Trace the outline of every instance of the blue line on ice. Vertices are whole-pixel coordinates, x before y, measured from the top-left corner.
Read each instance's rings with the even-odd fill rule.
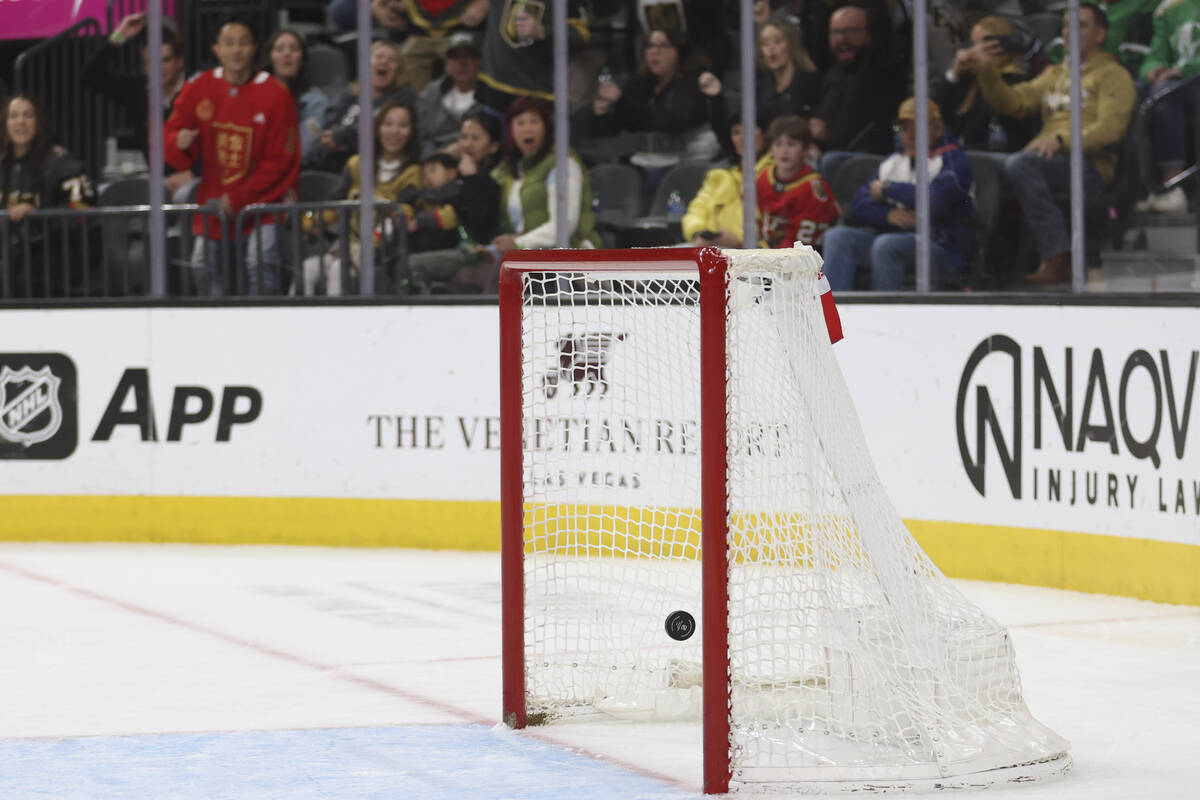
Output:
[[[394,727],[82,737],[78,738],[0,740],[0,797],[10,800],[44,797],[96,800],[131,800],[135,798],[218,800],[275,798],[297,800],[457,798],[485,800],[555,798],[656,798],[680,800],[694,795],[629,770],[495,727],[423,725]]]

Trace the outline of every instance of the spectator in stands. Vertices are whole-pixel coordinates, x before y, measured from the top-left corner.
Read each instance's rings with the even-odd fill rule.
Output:
[[[766,136],[770,159],[758,169],[756,185],[760,239],[760,246],[775,248],[792,247],[797,240],[817,248],[822,246],[826,230],[838,220],[839,210],[830,188],[824,179],[810,167],[807,160],[812,138],[808,123],[799,116],[784,116],[773,121],[767,130]]]
[[[445,76],[428,84],[420,93],[417,106],[420,125],[420,137],[422,153],[428,155],[458,141],[463,114],[476,104],[475,94],[482,50],[475,35],[467,32],[457,32],[450,35],[446,44]]]
[[[966,149],[1012,152],[1022,149],[1037,133],[1040,123],[1034,116],[1019,118],[998,115],[985,101],[974,79],[974,75],[982,49],[986,43],[997,43],[1002,53],[996,59],[1001,78],[1009,85],[1025,82],[1035,77],[1025,66],[1021,57],[1024,47],[1016,38],[1012,23],[1003,17],[989,16],[979,20],[971,30],[971,46],[958,50],[951,65],[942,76],[934,76],[931,97],[942,110],[946,130]]]
[[[831,0],[753,0],[753,21],[756,31],[772,17],[786,18],[799,27],[803,48],[821,73],[833,63],[827,35],[829,19],[837,4]],[[741,0],[722,0],[722,19],[724,27],[730,31],[731,38],[738,42],[740,27]]]
[[[1121,53],[1121,45],[1125,43],[1147,45],[1152,35],[1150,27],[1152,23],[1149,19],[1162,0],[1105,0],[1104,10],[1109,23],[1109,29],[1103,49],[1136,74],[1142,59],[1141,54],[1134,49],[1126,53]],[[1063,5],[1055,3],[1047,3],[1060,10]]]
[[[404,61],[410,87],[419,92],[438,75],[439,65],[447,56],[449,37],[452,32],[463,29],[479,30],[488,12],[488,0],[372,0],[372,12],[375,23],[398,34],[401,41],[400,54]],[[356,0],[334,0],[329,4],[328,13],[331,21],[342,30],[351,30],[357,25]]]
[[[44,247],[61,245],[61,239],[47,240],[44,230],[20,224],[29,212],[46,208],[78,208],[90,205],[95,198],[91,183],[81,162],[62,148],[51,144],[50,122],[42,104],[30,95],[15,93],[4,104],[3,127],[0,137],[0,210],[8,213],[11,263],[3,266],[9,271],[14,294],[60,294],[66,287],[44,285],[41,265],[46,255]],[[24,265],[25,243],[29,244],[33,263]],[[54,269],[54,279],[61,273]]]
[[[248,22],[232,16],[217,29],[213,50],[221,66],[195,76],[186,83],[167,122],[164,136],[167,161],[178,169],[186,169],[202,154],[205,166],[197,192],[198,204],[216,204],[216,213],[196,215],[194,229],[197,235],[190,265],[197,294],[223,295],[229,288],[224,283],[220,243],[240,210],[255,203],[276,203],[295,196],[300,166],[296,104],[285,86],[267,73],[253,69],[256,46],[255,35]],[[280,291],[280,267],[275,216],[267,214],[246,219],[243,233],[250,234],[245,263],[249,292],[271,294]]]
[[[457,212],[453,203],[461,189],[458,179],[458,159],[448,153],[438,152],[424,157],[421,162],[421,176],[422,188],[414,200],[408,221],[409,247],[411,252],[416,253],[454,248],[459,241]]]
[[[830,230],[825,237],[824,270],[833,290],[853,290],[857,268],[866,267],[870,272],[870,289],[880,291],[897,291],[903,288],[906,275],[916,263],[916,169],[915,98],[906,99],[901,105],[895,122],[901,138],[901,149],[884,160],[870,181],[855,192],[850,213],[860,228],[842,224]],[[949,135],[945,137],[939,108],[931,100],[928,109],[931,148],[928,156],[929,196],[931,223],[930,262],[935,284],[953,283],[961,273],[971,253],[972,188],[974,179],[970,160]]]
[[[499,186],[501,207],[500,234],[490,242],[500,256],[512,249],[534,249],[554,247],[556,243],[556,183],[562,176],[555,164],[552,107],[548,101],[527,97],[516,100],[510,105],[507,116],[507,136],[503,161],[491,174]],[[572,150],[567,166],[569,246],[595,248],[601,240],[594,228],[591,191],[587,173]]]
[[[1155,9],[1150,53],[1141,65],[1140,76],[1153,93],[1167,91],[1200,73],[1200,0],[1166,0]],[[1193,83],[1189,88],[1181,89],[1153,104],[1149,121],[1156,162],[1161,171],[1163,183],[1169,182],[1183,171],[1186,157],[1189,120],[1194,127],[1200,108],[1200,84]],[[1138,205],[1138,210],[1154,212],[1187,212],[1187,198],[1181,186],[1176,186],[1164,193],[1154,194]]]
[[[1045,287],[1066,282],[1070,275],[1070,245],[1067,222],[1053,194],[1069,192],[1069,168],[1070,124],[1068,64],[1052,65],[1033,80],[1009,87],[1001,75],[999,58],[1003,51],[998,43],[988,42],[979,59],[975,77],[987,103],[999,113],[1020,118],[1041,110],[1042,128],[1021,152],[1009,156],[1004,167],[1042,259],[1036,271],[1025,278],[1030,286]],[[1091,3],[1083,3],[1079,12],[1080,43],[1070,43],[1065,19],[1062,32],[1069,53],[1078,53],[1081,62],[1082,108],[1082,143],[1084,150],[1084,190],[1087,195],[1097,195],[1114,175],[1116,158],[1109,148],[1123,139],[1136,95],[1130,74],[1102,48],[1108,26],[1102,9]]]
[[[413,254],[408,261],[417,289],[426,292],[431,286],[454,279],[461,268],[468,271],[457,283],[459,288],[481,289],[483,281],[477,266],[482,256],[477,250],[478,243],[489,243],[497,236],[501,211],[500,188],[490,174],[497,164],[503,137],[503,122],[492,110],[478,105],[462,117],[459,141],[446,151],[457,158],[457,192],[447,201],[452,205],[459,228],[460,242],[453,248]]]
[[[813,139],[824,152],[820,166],[821,175],[831,178],[838,167],[856,151],[884,154],[891,151],[893,142],[889,109],[895,108],[903,96],[901,87],[908,74],[889,62],[889,52],[872,44],[867,10],[857,5],[845,5],[833,13],[829,25],[829,41],[835,62],[823,76],[820,99],[810,121]]]
[[[812,61],[802,46],[799,28],[786,17],[773,15],[759,30],[759,63],[766,70],[757,75],[758,105],[758,123],[765,128],[777,117],[790,115],[809,116],[820,96],[820,78]]]
[[[745,143],[741,115],[736,115],[728,122],[729,134],[735,161],[728,167],[715,167],[707,172],[702,186],[690,203],[680,223],[685,240],[699,246],[714,245],[729,248],[741,248],[743,244],[744,221],[743,216],[743,195],[742,156]],[[757,126],[753,132],[753,146],[757,156],[760,151],[762,132]]]
[[[708,123],[709,114],[707,101],[699,86],[700,71],[692,55],[684,33],[678,29],[657,29],[644,41],[642,62],[636,75],[619,87],[615,81],[600,81],[592,104],[577,115],[581,135],[606,136],[626,130],[640,134],[638,150],[630,159],[632,163],[652,172],[645,189],[651,196],[662,170],[682,161],[711,161],[719,149],[718,140]]]
[[[759,127],[765,128],[777,117],[791,115],[810,116],[820,95],[821,78],[816,72],[816,68],[801,44],[800,30],[790,18],[782,15],[773,15],[759,30],[759,63],[761,68],[756,76],[757,114]],[[700,75],[699,85],[701,92],[710,98],[711,110],[710,121],[723,145],[728,141],[727,114],[720,81],[711,71]]]
[[[445,61],[449,70],[450,31],[459,27],[479,29],[488,13],[488,0],[417,0],[408,3],[410,19],[409,34],[400,49],[411,77],[411,86],[418,92],[437,76],[441,62]],[[473,71],[478,72],[478,63]]]
[[[640,37],[645,40],[654,30],[677,29],[685,33],[689,42],[707,57],[710,69],[718,75],[722,75],[730,63],[731,47],[720,14],[716,13],[713,0],[636,0],[636,10]]]
[[[338,173],[358,148],[359,90],[357,83],[351,83],[327,110],[322,133],[319,139],[320,151],[312,168]],[[389,42],[377,41],[371,45],[371,73],[369,78],[375,112],[390,100],[401,100],[414,108],[416,103],[415,94],[407,87],[402,63],[397,46]]]
[[[531,97],[553,100],[553,48],[550,36],[554,27],[554,4],[543,0],[509,0],[488,14],[483,44],[483,58],[479,78],[482,84],[476,91],[477,100],[503,113],[517,97]],[[586,45],[591,37],[581,0],[567,0],[569,50],[574,51]]]
[[[944,74],[952,65],[959,50],[969,47],[972,42],[971,31],[981,18],[988,15],[1011,19],[1020,19],[1024,12],[1020,0],[930,0],[927,4],[927,18],[928,69],[931,76]],[[907,46],[911,54],[911,33],[895,34],[892,46]],[[876,0],[868,0],[886,8],[889,4]]]
[[[295,101],[299,123],[302,165],[308,166],[317,158],[322,123],[328,109],[328,101],[324,93],[312,86],[309,73],[307,48],[298,32],[284,28],[271,36],[265,49],[266,57],[261,68],[281,81],[290,91]]]
[[[133,122],[134,146],[143,152],[149,161],[149,133],[144,121],[148,121],[148,79],[145,72],[150,60],[147,45],[142,43],[142,71],[133,74],[116,71],[115,62],[120,48],[144,32],[146,21],[146,12],[127,15],[112,33],[91,55],[82,69],[81,76],[83,83],[124,109]],[[164,24],[162,32],[161,72],[162,78],[163,106],[160,119],[164,121],[170,115],[173,103],[183,87],[185,80],[182,42],[173,24]],[[168,198],[190,183],[198,170],[186,169],[177,171],[167,166],[165,181]]]
[[[463,185],[463,191],[456,209],[470,239],[476,243],[490,242],[497,233],[500,220],[500,188],[491,175],[499,163],[504,134],[503,123],[495,112],[485,107],[477,107],[463,116],[458,144],[448,150],[459,158],[458,172]]]
[[[422,187],[419,144],[415,109],[407,99],[394,99],[383,102],[374,118],[375,174],[374,199],[400,204],[407,217],[413,217],[413,204]],[[352,277],[357,275],[361,257],[358,216],[356,211],[348,223],[349,241],[336,243],[331,252],[340,254],[332,259],[313,257],[305,260],[304,269],[306,294],[313,294],[323,266],[327,295],[341,295],[342,257],[349,259],[348,270]],[[349,200],[361,199],[361,174],[359,154],[355,154],[348,159],[343,172],[343,181],[337,195]],[[377,275],[383,279],[378,282],[381,292],[389,291],[387,270],[377,263]],[[336,212],[327,213],[327,222],[332,223],[336,218]]]

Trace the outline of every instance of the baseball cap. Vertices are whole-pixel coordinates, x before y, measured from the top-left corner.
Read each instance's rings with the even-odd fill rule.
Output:
[[[481,55],[481,49],[477,37],[472,33],[465,31],[458,31],[451,34],[448,38],[446,51],[448,55],[456,50],[465,48],[468,49],[477,55]]]
[[[896,116],[896,121],[911,120],[915,120],[916,112],[916,103],[915,98],[910,97],[901,104]],[[930,121],[942,122],[940,110],[934,101],[928,100],[928,117]]]

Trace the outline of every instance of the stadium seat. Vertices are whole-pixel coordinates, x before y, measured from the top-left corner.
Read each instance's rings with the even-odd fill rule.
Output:
[[[853,224],[851,213],[851,202],[855,193],[874,175],[883,160],[883,156],[868,154],[858,154],[842,164],[831,181],[831,187],[842,214],[841,224]]]
[[[637,216],[641,200],[642,186],[642,174],[637,168],[622,164],[603,164],[590,168],[589,175],[596,220],[596,228],[605,241],[605,246],[616,247],[618,231],[629,226]]]
[[[142,293],[147,284],[146,222],[141,214],[127,213],[104,218],[100,225],[102,240],[103,266],[101,280],[105,295],[126,295]],[[103,187],[97,198],[97,207],[112,208],[147,205],[150,201],[149,182],[146,177],[131,177],[115,181]]]
[[[325,44],[311,44],[308,50],[309,75],[313,85],[331,99],[346,87],[348,82],[349,68],[347,57],[341,49]]]
[[[668,218],[668,198],[677,191],[685,207],[697,194],[711,165],[706,163],[686,163],[677,165],[669,169],[658,184],[647,216],[635,220],[620,233],[621,246],[661,246],[680,243],[683,239],[679,220]]]
[[[336,195],[343,179],[341,175],[317,170],[305,170],[300,173],[298,193],[300,202],[304,203],[323,202],[344,199]]]
[[[617,163],[627,158],[636,151],[637,141],[636,135],[627,131],[610,136],[588,137],[580,138],[572,141],[572,146],[586,166]]]
[[[110,207],[121,206],[148,205],[150,201],[149,194],[149,181],[145,176],[120,179],[112,182],[102,188],[97,199],[97,205]],[[165,200],[169,203],[169,197]]]
[[[649,216],[666,216],[668,200],[672,192],[678,191],[685,205],[697,194],[707,173],[713,166],[708,163],[683,163],[671,168],[664,176],[658,185],[648,212]]]

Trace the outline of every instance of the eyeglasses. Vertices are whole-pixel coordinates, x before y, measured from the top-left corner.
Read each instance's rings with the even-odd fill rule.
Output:
[[[913,132],[915,129],[915,121],[905,121],[899,122],[893,125],[893,131],[896,133],[904,133]]]

